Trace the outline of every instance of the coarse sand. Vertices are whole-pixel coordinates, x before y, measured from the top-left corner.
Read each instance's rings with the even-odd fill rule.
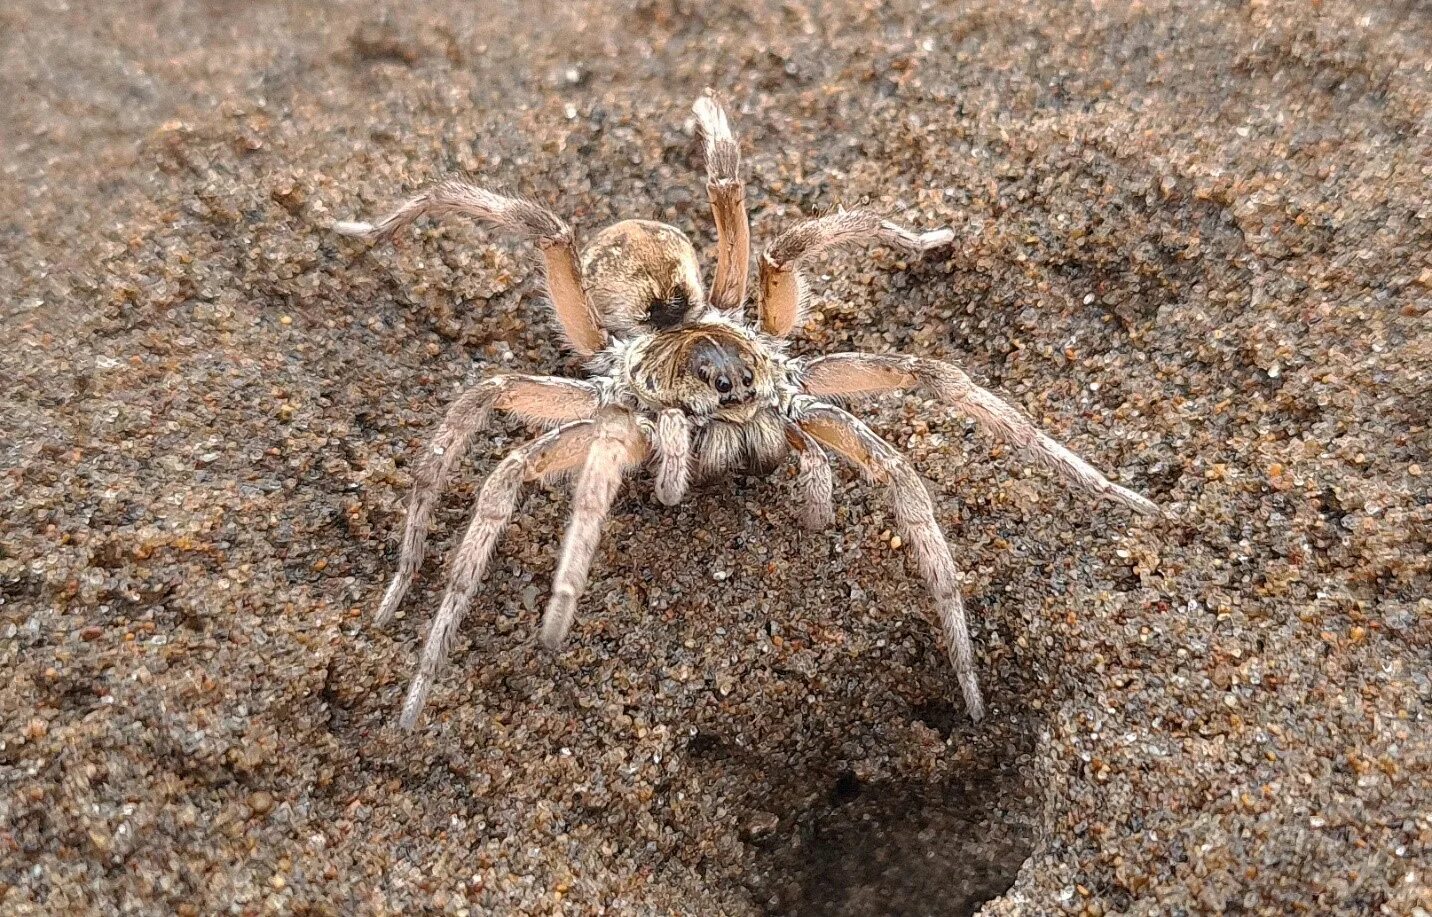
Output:
[[[942,914],[1418,914],[1430,911],[1432,563],[1432,18],[1425,3],[1189,2],[593,3],[21,2],[0,9],[0,904],[4,913]],[[437,176],[458,172],[550,204],[584,231],[633,215],[677,224],[709,255],[713,236],[690,105],[707,85],[724,94],[743,147],[756,244],[801,217],[866,205],[919,229],[953,226],[956,245],[918,260],[881,247],[830,254],[813,269],[814,308],[794,351],[894,350],[956,361],[1093,462],[1174,514],[1154,523],[1072,493],[951,412],[912,394],[859,408],[920,467],[960,564],[990,716],[976,727],[965,715],[917,573],[882,492],[842,473],[835,526],[813,534],[798,527],[788,465],[769,478],[719,481],[668,510],[639,475],[618,498],[567,648],[549,655],[534,640],[569,499],[560,487],[526,494],[416,733],[395,729],[396,712],[479,480],[524,432],[505,422],[481,439],[439,512],[427,568],[393,626],[373,628],[418,450],[461,388],[502,368],[577,374],[543,308],[532,251],[460,219],[423,222],[390,246],[370,247],[329,233],[331,220],[377,215]]]

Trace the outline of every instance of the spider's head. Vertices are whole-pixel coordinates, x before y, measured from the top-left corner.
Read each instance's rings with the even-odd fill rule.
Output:
[[[635,390],[653,407],[679,407],[690,416],[744,422],[776,401],[777,365],[755,338],[724,322],[694,322],[653,335],[630,371]]]
[[[695,251],[687,237],[673,226],[646,220],[625,220],[598,232],[582,253],[584,288],[604,327],[615,337],[626,337],[673,328],[701,317],[707,305]]]

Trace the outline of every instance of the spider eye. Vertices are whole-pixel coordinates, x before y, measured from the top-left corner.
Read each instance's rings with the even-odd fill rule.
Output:
[[[754,381],[754,376],[750,369],[744,369],[742,376],[742,381],[744,385],[748,387],[752,385]]]
[[[729,377],[723,374],[716,379],[714,385],[718,392],[722,394],[727,394],[731,392],[734,386]]]

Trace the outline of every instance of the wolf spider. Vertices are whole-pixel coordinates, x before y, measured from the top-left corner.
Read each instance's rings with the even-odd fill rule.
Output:
[[[717,265],[708,297],[693,246],[680,230],[658,222],[626,219],[595,234],[580,255],[570,225],[537,203],[499,195],[458,179],[438,183],[377,223],[337,222],[335,232],[370,240],[387,239],[422,216],[457,213],[509,230],[541,250],[552,308],[571,348],[588,360],[589,380],[519,374],[492,377],[462,394],[449,410],[417,465],[396,574],[376,614],[380,626],[394,615],[422,561],[434,503],[474,433],[498,410],[548,430],[504,457],[483,484],[470,525],[453,560],[451,577],[402,709],[400,724],[412,729],[525,483],[575,475],[571,515],[541,628],[541,643],[555,649],[570,629],[602,528],[625,474],[645,464],[653,470],[656,496],[668,506],[680,502],[692,481],[741,470],[768,472],[794,451],[802,523],[817,529],[833,522],[831,452],[889,489],[895,518],[931,591],[968,712],[977,721],[984,711],[954,563],[923,480],[895,448],[834,402],[921,387],[1077,487],[1146,514],[1160,513],[1153,502],[1112,482],[954,366],[922,357],[855,352],[799,360],[785,354],[786,338],[800,325],[808,297],[801,264],[829,248],[852,243],[880,243],[918,254],[953,242],[951,229],[915,233],[862,209],[799,222],[775,238],[758,261],[755,322],[744,315],[750,253],[739,149],[720,102],[709,92],[695,103],[717,236]]]

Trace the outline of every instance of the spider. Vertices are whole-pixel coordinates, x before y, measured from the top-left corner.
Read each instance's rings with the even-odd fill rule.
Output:
[[[853,398],[922,388],[1077,487],[1149,515],[1161,512],[1154,503],[1108,479],[953,365],[915,356],[844,352],[805,360],[786,356],[786,339],[800,326],[808,297],[801,264],[833,246],[876,242],[918,254],[953,242],[951,229],[914,233],[867,210],[843,211],[797,223],[775,238],[759,259],[754,322],[744,315],[751,249],[738,146],[720,101],[709,90],[692,106],[700,132],[717,237],[717,266],[707,295],[692,242],[677,228],[649,220],[624,220],[596,233],[579,255],[571,226],[542,206],[453,179],[434,185],[377,223],[339,221],[332,228],[341,235],[384,240],[425,215],[462,214],[507,230],[541,250],[551,307],[570,347],[586,359],[590,380],[520,374],[497,375],[470,388],[453,403],[417,464],[395,575],[376,613],[379,626],[392,619],[421,564],[434,504],[470,440],[496,410],[546,430],[502,459],[481,487],[472,520],[454,556],[449,584],[429,631],[399,719],[403,728],[412,729],[515,506],[522,483],[574,477],[571,514],[539,636],[543,646],[555,650],[568,635],[606,517],[628,472],[649,466],[658,500],[670,506],[681,502],[691,483],[731,472],[768,473],[794,452],[801,522],[814,530],[833,523],[831,453],[888,489],[895,519],[929,587],[969,716],[977,722],[985,714],[954,563],[924,483],[906,458],[841,405]]]

